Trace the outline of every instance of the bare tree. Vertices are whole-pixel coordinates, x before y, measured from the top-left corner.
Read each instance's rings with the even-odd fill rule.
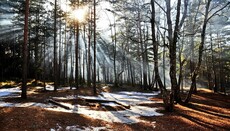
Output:
[[[196,79],[198,74],[199,73],[202,62],[203,53],[204,49],[205,39],[206,35],[206,31],[207,25],[210,19],[225,8],[230,5],[230,2],[228,2],[223,6],[219,9],[215,11],[215,12],[211,14],[211,10],[215,9],[214,8],[210,8],[211,2],[213,0],[208,0],[205,6],[204,20],[202,26],[201,37],[201,41],[199,45],[198,56],[198,61],[196,65],[195,69],[192,74],[191,81],[192,81],[189,92],[185,100],[185,103],[188,103],[190,100],[193,92],[196,86],[195,87],[196,83]]]
[[[169,74],[171,82],[171,92],[169,93],[163,93],[164,97],[164,102],[168,111],[173,111],[174,101],[179,102],[181,102],[180,93],[180,87],[177,80],[177,66],[176,68],[177,62],[177,47],[179,35],[180,31],[187,16],[187,12],[188,0],[184,0],[184,11],[182,17],[181,16],[181,8],[182,4],[181,0],[177,0],[176,11],[175,19],[175,23],[173,23],[172,14],[171,0],[165,0],[166,11],[162,6],[161,6],[157,3],[158,6],[165,12],[167,21],[167,31],[168,37],[167,35],[168,41],[169,54],[170,66],[170,72]]]
[[[155,80],[158,84],[162,94],[165,107],[166,110],[171,110],[168,108],[170,108],[168,95],[169,95],[164,85],[163,84],[159,74],[159,70],[158,67],[159,69],[158,60],[158,44],[156,40],[156,37],[155,32],[156,34],[155,27],[155,14],[156,16],[155,9],[155,0],[151,0],[152,13],[151,14],[151,21],[152,37],[153,46],[154,58],[154,68],[155,76]]]
[[[54,91],[58,90],[57,89],[58,83],[58,79],[57,70],[58,72],[57,67],[57,38],[56,40],[57,34],[57,0],[55,0],[54,7],[54,46],[53,44],[54,48],[53,46],[54,52],[54,70],[53,68],[54,72],[53,71],[54,79]]]
[[[22,89],[21,98],[26,99],[27,97],[27,51],[28,53],[27,49],[28,35],[28,24],[29,8],[29,0],[26,0],[25,5],[25,13],[24,28],[24,36],[23,51],[23,65],[22,63],[23,68],[22,66],[23,71],[22,74],[23,72],[22,77]]]
[[[169,0],[165,0],[166,4],[166,12],[168,28],[168,32],[169,50],[170,68],[170,72],[171,86],[170,103],[169,111],[171,111],[173,110],[174,100],[178,101],[180,99],[179,96],[179,92],[176,73],[176,47],[179,31],[180,13],[181,15],[180,9],[181,11],[181,0],[178,0],[176,10],[177,11],[176,16],[176,18],[174,30],[173,32],[173,27],[171,13],[171,1]]]
[[[93,16],[94,20],[93,19],[94,23],[93,25],[94,25],[93,29],[94,27],[94,36],[93,34],[94,38],[94,66],[92,67],[94,67],[93,71],[94,69],[93,82],[93,89],[95,96],[97,94],[96,89],[96,0],[93,1],[94,8],[94,12],[93,10],[94,14],[94,18]]]

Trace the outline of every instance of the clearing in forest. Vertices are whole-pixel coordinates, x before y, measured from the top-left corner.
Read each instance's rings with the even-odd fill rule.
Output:
[[[175,111],[171,113],[164,112],[162,100],[158,92],[139,92],[136,88],[135,91],[127,91],[125,88],[118,91],[104,92],[102,87],[98,96],[93,96],[92,89],[90,88],[81,88],[77,90],[72,90],[68,87],[61,88],[56,92],[52,92],[53,88],[50,84],[47,88],[47,91],[43,91],[43,87],[29,87],[28,92],[28,99],[24,100],[20,99],[20,87],[8,88],[4,88],[0,89],[0,119],[1,117],[0,125],[1,129],[6,130],[85,130],[154,130],[166,130],[173,129],[188,130],[186,129],[195,130],[204,130],[215,129],[226,130],[230,129],[230,105],[229,96],[225,96],[220,94],[215,94],[206,90],[200,90],[195,96],[194,94],[191,103],[187,106],[175,105]]]

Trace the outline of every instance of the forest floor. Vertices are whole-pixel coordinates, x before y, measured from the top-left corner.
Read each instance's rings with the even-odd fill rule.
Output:
[[[157,112],[164,114],[157,116],[140,116],[141,121],[137,123],[129,123],[111,122],[95,119],[81,114],[68,112],[61,112],[49,110],[40,107],[34,106],[27,107],[23,107],[4,106],[0,105],[0,130],[6,131],[13,130],[48,130],[52,131],[57,130],[61,131],[62,130],[100,130],[131,131],[145,131],[158,130],[162,131],[175,130],[219,130],[230,130],[230,96],[214,93],[206,89],[199,89],[197,93],[193,95],[190,103],[186,106],[177,104],[175,106],[175,110],[172,112],[165,112],[163,108],[163,103],[161,97],[158,95],[149,99],[157,102],[153,103],[146,103],[141,105],[146,106],[153,108],[157,108]],[[92,88],[80,88],[77,90],[59,90],[55,92],[51,91],[44,91],[41,89],[29,87],[28,99],[24,100],[18,97],[4,97],[0,99],[1,102],[20,103],[36,102],[39,103],[47,103],[47,99],[54,97],[63,97],[73,95],[82,95],[93,96]],[[121,108],[106,108],[106,110],[99,105],[87,105],[91,108],[95,110],[111,111],[114,110],[126,110]],[[64,101],[73,104],[85,104],[82,100],[78,99],[76,100],[68,100]],[[114,91],[109,88],[103,89],[98,90],[98,92],[106,91],[107,92],[115,92],[119,90],[123,90],[125,89],[117,89]],[[131,90],[140,91],[139,89],[133,89],[128,88],[124,90]]]

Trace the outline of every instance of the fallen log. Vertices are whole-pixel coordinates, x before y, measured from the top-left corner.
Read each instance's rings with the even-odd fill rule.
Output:
[[[87,102],[101,103],[107,103],[112,102],[117,104],[127,109],[130,109],[130,105],[128,105],[124,103],[114,99],[115,100],[106,99],[102,99],[88,98],[80,98]]]
[[[87,102],[91,102],[100,103],[105,103],[114,102],[115,104],[115,101],[111,100],[102,99],[98,99],[84,98],[80,98]]]
[[[126,109],[130,109],[130,105],[127,104],[119,101],[115,101],[116,103],[126,108]]]
[[[107,96],[103,93],[102,93],[100,94],[103,98],[108,99],[115,101],[115,103],[120,105],[128,109],[130,109],[130,105],[127,104],[123,102],[119,101],[120,100],[111,95],[109,96]]]
[[[56,101],[51,99],[48,99],[48,103],[49,102],[56,105],[68,110],[72,109],[71,108]]]

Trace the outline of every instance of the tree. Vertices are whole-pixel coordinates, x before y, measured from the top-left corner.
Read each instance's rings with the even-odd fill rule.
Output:
[[[54,53],[53,51],[54,55],[54,64],[53,73],[54,77],[53,75],[54,79],[54,91],[55,91],[57,90],[58,82],[57,70],[58,72],[57,67],[57,37],[56,39],[57,35],[57,0],[55,0],[54,5],[54,41],[53,45],[54,43],[53,47]]]
[[[92,19],[92,12],[91,14],[92,10],[90,6],[89,8],[89,14],[90,12],[88,23],[88,48],[87,46],[88,51],[87,49],[88,55],[87,53],[88,58],[86,59],[88,59],[87,64],[87,85],[90,86],[91,84],[91,44],[92,30],[92,21],[91,23]]]
[[[152,37],[153,48],[154,58],[154,68],[155,76],[155,80],[158,84],[162,94],[165,107],[166,110],[171,110],[170,107],[171,109],[170,100],[169,102],[169,97],[168,97],[169,95],[164,85],[163,84],[159,74],[159,70],[158,67],[159,69],[158,60],[158,42],[157,44],[155,33],[156,35],[155,27],[156,29],[155,25],[155,21],[156,23],[155,18],[156,14],[155,13],[155,0],[151,0],[151,6],[152,10],[151,15],[151,21]]]
[[[93,25],[94,32],[93,37],[94,35],[94,63],[93,68],[94,72],[92,73],[94,73],[93,78],[93,91],[95,95],[97,94],[96,87],[96,0],[94,0],[93,3],[94,7],[93,5],[93,14],[94,12],[93,16],[94,20],[93,18],[94,24],[93,22],[94,27]]]
[[[199,73],[202,62],[203,53],[204,49],[205,39],[206,35],[206,31],[207,25],[210,19],[225,8],[229,5],[230,5],[230,2],[228,2],[220,8],[215,11],[211,14],[209,13],[215,8],[210,8],[211,6],[211,1],[213,0],[208,0],[206,4],[205,5],[205,9],[204,18],[201,31],[201,41],[199,45],[198,57],[198,61],[196,65],[195,69],[192,74],[191,81],[192,82],[190,88],[189,92],[185,100],[185,103],[188,103],[190,100],[193,92],[196,86],[195,87],[196,83],[196,79],[198,74]]]
[[[184,11],[182,17],[180,16],[181,14],[181,7],[182,3],[181,0],[178,0],[177,2],[176,9],[175,22],[173,25],[171,2],[170,0],[165,0],[166,11],[164,8],[158,4],[163,11],[165,12],[167,21],[167,28],[169,53],[170,67],[170,72],[169,74],[171,82],[171,92],[166,94],[166,93],[163,92],[164,97],[165,101],[164,102],[168,111],[173,111],[174,101],[179,102],[181,102],[180,91],[180,85],[177,83],[179,83],[177,80],[177,60],[177,47],[179,35],[181,29],[187,16],[187,12],[188,0],[184,0]],[[174,24],[174,28],[173,30],[173,26]]]
[[[27,97],[27,51],[28,35],[28,24],[29,8],[29,0],[26,0],[25,5],[25,13],[24,28],[24,37],[23,52],[23,62],[22,66],[23,64],[22,70],[23,68],[22,83],[22,89],[21,98],[26,99]]]
[[[79,83],[79,68],[78,70],[79,66],[79,62],[78,64],[79,60],[79,22],[76,18],[76,20],[74,24],[75,31],[76,35],[76,39],[75,50],[75,79],[76,89],[78,89]],[[78,10],[79,7],[81,5],[79,4],[79,0],[78,0],[76,4],[78,5],[76,5]]]
[[[190,39],[190,62],[189,60],[190,64],[190,73],[191,75],[195,68],[195,57],[196,57],[194,52],[195,48],[196,44],[195,46],[195,41],[196,35],[198,31],[197,26],[200,26],[197,24],[201,22],[197,20],[199,19],[198,15],[200,10],[201,5],[201,1],[197,1],[199,2],[195,2],[191,3],[190,16],[188,19],[189,19],[188,28],[187,26],[189,34],[191,35],[189,39]],[[196,86],[195,84],[195,88],[194,92],[196,92]]]
[[[176,101],[180,101],[180,97],[179,94],[180,94],[178,85],[177,81],[176,70],[176,46],[178,38],[179,31],[180,31],[179,27],[180,17],[181,11],[180,13],[181,5],[181,0],[178,0],[176,10],[176,17],[174,30],[173,32],[173,27],[171,15],[171,2],[170,0],[166,0],[166,14],[167,18],[168,32],[169,50],[170,68],[170,72],[171,86],[170,103],[169,111],[171,111],[173,110],[174,100]]]

